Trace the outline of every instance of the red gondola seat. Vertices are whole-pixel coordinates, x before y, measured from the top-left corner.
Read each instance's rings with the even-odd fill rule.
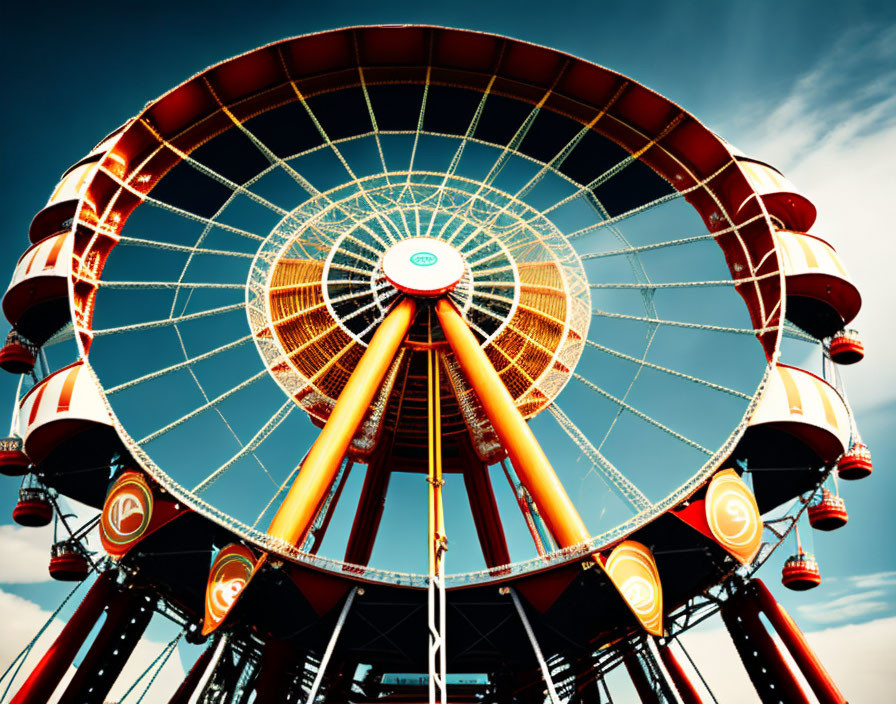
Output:
[[[848,521],[848,515],[845,505],[845,501],[840,497],[833,494],[826,489],[822,489],[820,500],[809,506],[808,511],[809,522],[812,527],[819,530],[828,531],[837,529],[845,525]]]
[[[801,552],[788,558],[782,571],[782,584],[789,589],[797,591],[805,591],[819,586],[821,582],[820,571],[815,557],[810,554]]]
[[[82,551],[70,540],[54,544],[51,550],[49,569],[50,576],[57,581],[83,581],[88,575],[90,570],[89,561]]]
[[[855,330],[849,329],[840,331],[832,338],[829,349],[831,359],[836,363],[844,365],[853,364],[861,361],[864,357],[864,346],[858,334]]]
[[[12,517],[15,522],[25,527],[40,527],[48,525],[51,521],[53,516],[53,507],[49,500],[46,489],[41,488],[22,488],[19,493],[19,500],[13,511]]]
[[[860,442],[857,442],[845,453],[840,458],[837,465],[838,475],[841,479],[848,480],[854,480],[861,479],[870,475],[873,470],[871,455],[867,446]]]
[[[8,335],[5,344],[0,350],[0,368],[12,374],[27,374],[33,370],[37,354],[37,347],[13,329]]]
[[[15,477],[23,476],[29,472],[30,462],[23,450],[23,442],[21,438],[14,436],[0,439],[0,475]]]

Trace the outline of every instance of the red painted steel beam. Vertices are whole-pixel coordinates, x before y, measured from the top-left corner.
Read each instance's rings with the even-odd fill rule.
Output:
[[[296,654],[294,650],[283,641],[271,640],[264,646],[259,673],[256,679],[255,688],[257,702],[286,702],[292,682],[292,678],[287,676],[288,670],[295,660]]]
[[[351,564],[368,566],[383,513],[386,495],[392,472],[386,467],[387,452],[380,451],[375,454],[368,465],[357,509],[345,553],[344,561]]]
[[[661,659],[668,673],[684,704],[702,704],[702,700],[693,684],[687,676],[674,654],[671,651],[669,643],[658,647]]]
[[[145,592],[126,590],[118,593],[109,605],[105,621],[96,636],[91,646],[59,700],[57,704],[82,704],[86,702],[104,702],[111,689],[148,625],[154,612],[151,601],[147,600]]]
[[[847,704],[847,700],[840,691],[812,649],[804,635],[787,612],[775,599],[764,583],[758,579],[754,579],[751,583],[755,590],[755,595],[759,608],[763,611],[790,652],[821,704]]]
[[[490,568],[510,564],[510,558],[505,535],[488,470],[488,465],[478,460],[472,451],[468,452],[463,447],[464,459],[463,476],[474,522],[486,565]]]
[[[31,674],[9,704],[25,704],[48,701],[73,662],[74,658],[115,592],[115,577],[110,571],[101,575],[91,587],[81,603]]]
[[[208,666],[215,649],[215,645],[209,645],[199,656],[183,681],[167,704],[188,704],[190,698],[193,694]]]
[[[658,693],[657,693],[652,685],[644,668],[636,655],[633,651],[629,650],[623,654],[623,661],[633,683],[639,698],[642,704],[666,704]]]
[[[728,599],[723,605],[720,613],[743,663],[763,704],[778,704],[782,701],[792,704],[809,704],[809,701],[795,677],[791,669],[762,623],[753,596],[745,590]]]

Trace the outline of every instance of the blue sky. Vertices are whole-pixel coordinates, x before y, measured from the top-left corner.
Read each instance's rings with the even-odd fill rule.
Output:
[[[6,97],[0,144],[4,167],[0,172],[4,209],[0,242],[9,270],[27,243],[27,226],[61,173],[106,133],[161,93],[212,63],[282,37],[352,24],[429,23],[489,31],[554,47],[622,72],[675,101],[743,150],[777,165],[817,204],[821,218],[813,230],[835,244],[863,293],[865,304],[857,323],[865,338],[869,356],[860,366],[843,371],[863,438],[873,451],[876,470],[871,479],[842,486],[850,513],[850,525],[837,533],[816,535],[813,543],[825,578],[822,588],[796,596],[776,586],[783,554],[774,556],[761,575],[806,631],[860,626],[896,616],[896,556],[891,546],[890,504],[896,493],[896,440],[890,431],[896,419],[894,342],[887,304],[894,300],[883,264],[896,253],[888,232],[888,206],[896,187],[887,157],[896,150],[896,10],[884,2],[760,2],[738,5],[706,2],[630,3],[625,8],[596,2],[388,3],[311,4],[307,3],[173,3],[123,10],[121,4],[98,2],[85,7],[5,5],[2,11],[3,92]],[[0,574],[2,590],[51,611],[65,590],[52,583],[22,582],[14,570]],[[39,555],[36,536],[26,538],[1,527],[5,555]],[[14,502],[15,481],[0,484],[0,516],[8,514]],[[153,626],[149,636],[159,643],[171,637],[161,626]],[[12,398],[12,381],[0,378],[0,393]],[[861,684],[866,701],[874,701],[873,684]],[[872,632],[847,631],[861,643]],[[847,695],[859,699],[859,692],[844,685]]]

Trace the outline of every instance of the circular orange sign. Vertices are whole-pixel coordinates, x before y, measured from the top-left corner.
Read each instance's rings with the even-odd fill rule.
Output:
[[[128,548],[141,538],[145,533],[151,520],[153,508],[153,498],[151,489],[140,473],[131,471],[123,474],[116,481],[106,497],[100,523],[102,544],[111,557],[119,557],[126,553]]]
[[[239,595],[245,587],[251,577],[255,563],[254,555],[247,547],[234,544],[226,547],[220,551],[212,565],[206,591],[204,634],[213,631],[226,617],[236,602]]]
[[[663,632],[663,603],[661,586],[655,562],[649,549],[640,543],[629,540],[621,543],[611,552],[606,564],[606,572],[634,614],[648,632],[660,636]]]
[[[761,545],[762,523],[755,497],[733,469],[726,469],[716,474],[709,484],[705,502],[707,523],[718,542],[744,563],[750,562],[756,555]]]

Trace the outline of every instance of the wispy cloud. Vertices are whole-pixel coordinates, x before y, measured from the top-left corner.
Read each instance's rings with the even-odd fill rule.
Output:
[[[860,589],[876,589],[882,587],[896,587],[896,571],[886,571],[864,575],[855,575],[847,578],[852,587]]]
[[[0,562],[0,583],[11,584],[37,583],[49,580],[48,566],[50,555],[49,551],[52,540],[52,528],[25,528],[13,525],[0,525],[0,555],[5,556]]]
[[[887,599],[887,591],[882,589],[866,591],[860,591],[825,601],[797,606],[797,610],[802,618],[815,623],[830,624],[863,618],[871,614],[877,614],[892,607],[892,600]]]
[[[864,619],[870,615],[896,611],[896,571],[882,571],[874,573],[829,578],[825,579],[826,598],[815,603],[800,605],[796,607],[801,622],[812,622],[818,624],[833,624]]]
[[[863,294],[864,306],[856,323],[864,337],[869,357],[847,373],[853,407],[871,408],[896,398],[896,367],[888,363],[896,354],[896,340],[891,333],[891,274],[887,269],[896,256],[896,243],[889,214],[896,189],[896,174],[891,163],[896,150],[896,26],[882,27],[866,26],[848,30],[817,64],[794,82],[786,96],[775,103],[759,101],[739,108],[720,128],[720,133],[746,152],[770,162],[782,170],[818,207],[819,218],[812,232],[832,242]]]

